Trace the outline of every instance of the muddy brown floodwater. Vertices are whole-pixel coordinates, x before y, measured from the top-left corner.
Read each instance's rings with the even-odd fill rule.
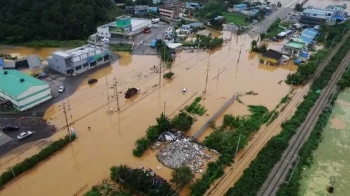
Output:
[[[249,51],[251,39],[249,36],[240,36],[237,43],[233,41],[230,49],[227,45],[213,53],[208,64],[208,52],[188,53],[184,51],[179,54],[172,68],[175,76],[172,82],[164,81],[161,77],[161,86],[156,86],[159,82],[159,75],[151,70],[152,66],[160,64],[157,56],[130,56],[124,53],[114,65],[95,72],[91,77],[99,78],[99,82],[92,86],[87,86],[85,81],[69,99],[71,108],[69,112],[69,121],[74,120],[86,115],[91,114],[76,122],[74,126],[78,134],[78,139],[68,147],[11,183],[6,188],[0,192],[0,195],[16,195],[41,196],[48,195],[53,196],[72,195],[81,189],[80,195],[87,191],[90,187],[109,176],[109,167],[113,165],[127,164],[133,167],[142,166],[154,169],[160,165],[153,152],[148,152],[140,159],[132,156],[132,150],[137,139],[145,135],[147,127],[155,123],[155,119],[163,110],[166,101],[166,114],[172,116],[177,113],[179,109],[190,103],[196,97],[202,95],[205,88],[206,73],[208,68],[207,92],[203,102],[208,114],[198,118],[189,134],[195,133],[205,121],[209,119],[234,93],[253,91],[260,95],[243,98],[245,104],[263,105],[272,110],[280,100],[284,96],[289,92],[290,87],[284,83],[278,84],[278,82],[285,79],[287,74],[295,70],[295,66],[291,64],[283,65],[277,68],[272,68],[259,64],[258,55],[252,55]],[[112,84],[115,76],[118,81],[118,91],[124,92],[130,87],[136,87],[141,88],[141,94],[129,102],[122,97],[119,101],[121,112],[110,115],[108,111],[112,108],[116,109],[116,101],[106,105],[108,99],[113,100],[114,96],[113,89],[109,88]],[[69,101],[65,100],[50,107],[45,115],[48,120],[57,127],[64,126],[64,115],[62,109],[62,103]],[[11,166],[29,156],[39,151],[40,147],[34,147],[11,160],[14,155],[5,156],[0,161],[1,165],[0,172],[4,171]],[[235,102],[226,112],[236,115],[247,114],[246,106]],[[158,173],[166,179],[170,179],[171,169],[163,167]],[[67,132],[62,130],[47,140],[54,141],[64,136]],[[189,90],[185,95],[180,91],[185,87]],[[237,63],[241,46],[243,45],[239,63]],[[16,52],[21,54],[21,47]],[[86,128],[91,126],[91,132]],[[224,37],[230,36],[225,33]],[[101,109],[95,111],[96,107]],[[209,134],[209,129],[205,134]]]

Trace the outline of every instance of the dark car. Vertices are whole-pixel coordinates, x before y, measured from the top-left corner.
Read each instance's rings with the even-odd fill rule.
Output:
[[[19,129],[19,127],[14,125],[7,125],[3,127],[2,130],[5,131],[14,131]]]
[[[94,78],[92,78],[88,80],[88,84],[92,84],[97,82],[98,80]]]
[[[132,97],[138,93],[138,92],[137,88],[129,88],[125,94],[125,98],[128,99]]]

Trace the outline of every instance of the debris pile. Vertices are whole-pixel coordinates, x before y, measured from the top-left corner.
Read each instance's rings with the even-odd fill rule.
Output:
[[[175,168],[183,166],[187,166],[191,168],[192,171],[198,172],[202,172],[201,168],[207,160],[211,159],[210,155],[204,152],[204,147],[198,144],[191,141],[191,139],[183,137],[178,137],[175,141],[170,142],[165,148],[161,149],[157,156],[158,160],[166,166],[171,168]]]

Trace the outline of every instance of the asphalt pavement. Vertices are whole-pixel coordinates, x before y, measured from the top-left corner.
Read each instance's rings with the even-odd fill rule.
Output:
[[[0,157],[13,149],[18,147],[26,143],[31,142],[49,137],[53,134],[53,126],[46,123],[47,122],[39,117],[32,118],[32,117],[25,118],[21,118],[19,114],[18,116],[11,115],[13,116],[4,118],[4,117],[0,118],[0,126],[11,125],[16,125],[20,127],[20,129],[15,131],[5,131],[7,132],[0,131]],[[20,141],[16,138],[20,133],[26,131],[31,131],[35,133],[29,137]]]

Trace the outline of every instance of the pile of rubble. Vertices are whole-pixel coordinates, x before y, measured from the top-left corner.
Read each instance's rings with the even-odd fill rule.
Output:
[[[207,160],[211,159],[210,155],[204,152],[204,147],[192,141],[188,138],[183,137],[179,137],[176,139],[169,143],[165,148],[161,149],[157,156],[158,160],[166,166],[171,168],[175,168],[183,166],[189,166],[193,171],[198,172],[202,172],[201,168]]]

